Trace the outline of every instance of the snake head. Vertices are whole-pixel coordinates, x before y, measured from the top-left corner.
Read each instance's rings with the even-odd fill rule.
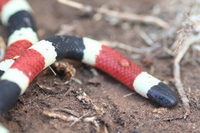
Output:
[[[161,106],[166,107],[175,107],[178,103],[178,99],[174,92],[165,84],[156,78],[150,75],[146,72],[142,72],[142,73],[138,75],[134,81],[133,86],[136,92],[145,97],[149,99],[155,103]]]

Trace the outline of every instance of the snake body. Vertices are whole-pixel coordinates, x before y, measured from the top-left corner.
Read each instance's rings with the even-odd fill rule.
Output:
[[[53,36],[37,42],[37,37],[36,30],[31,14],[31,8],[25,0],[3,0],[0,4],[2,24],[9,27],[8,28],[10,35],[8,41],[8,43],[10,46],[4,59],[0,65],[0,70],[2,74],[0,82],[0,117],[16,102],[19,96],[23,94],[28,86],[31,82],[42,70],[58,60],[65,58],[76,60],[95,67],[103,71],[116,79],[128,87],[144,97],[149,99],[159,105],[166,107],[172,107],[176,106],[178,102],[178,98],[170,88],[162,82],[156,78],[150,75],[139,67],[118,53],[114,50],[104,45],[100,42],[89,38],[84,37],[66,36]],[[13,6],[17,3],[21,5],[17,7]],[[20,33],[15,35],[15,32]],[[21,14],[27,14],[24,16]],[[18,9],[13,9],[15,7]],[[7,62],[11,62],[10,64]]]
[[[7,27],[8,31],[8,36],[9,34],[7,45],[8,49],[7,50],[4,58],[2,62],[0,62],[0,76],[15,62],[16,58],[20,56],[20,54],[34,44],[38,42],[38,36],[37,36],[35,24],[32,15],[32,10],[28,3],[26,1],[22,0],[1,0],[0,3],[1,20],[3,25]],[[15,5],[20,5],[18,6]]]

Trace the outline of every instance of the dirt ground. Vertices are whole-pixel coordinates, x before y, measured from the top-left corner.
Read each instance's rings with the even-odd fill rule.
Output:
[[[0,122],[13,133],[20,133],[24,132],[29,133],[96,133],[94,132],[103,133],[156,133],[161,132],[165,133],[174,132],[189,132],[196,133],[200,132],[200,91],[199,76],[200,72],[199,63],[199,51],[192,47],[187,52],[181,63],[181,77],[185,91],[189,100],[190,110],[190,114],[185,118],[185,109],[180,99],[178,105],[173,108],[166,108],[160,107],[135,93],[111,77],[104,73],[89,66],[76,62],[72,62],[76,70],[75,79],[66,84],[60,75],[55,76],[49,70],[49,73],[41,73],[29,87],[23,96],[21,96],[15,106],[7,112]],[[61,28],[67,35],[84,36],[99,40],[106,40],[112,42],[119,42],[135,48],[140,48],[144,52],[130,52],[130,48],[126,50],[122,47],[115,47],[113,48],[134,62],[148,72],[167,83],[176,94],[180,97],[174,83],[173,70],[173,65],[174,57],[164,50],[165,47],[172,51],[171,46],[177,39],[178,34],[175,32],[182,28],[182,24],[185,20],[183,13],[190,13],[194,6],[200,4],[197,0],[190,1],[184,0],[165,1],[153,0],[92,0],[76,0],[82,3],[97,8],[104,6],[107,8],[121,12],[127,12],[135,14],[146,14],[155,16],[162,19],[169,24],[169,28],[162,28],[155,24],[132,22],[109,17],[102,16],[99,14],[92,13],[88,15],[76,9],[59,3],[55,0],[28,0],[34,11],[34,15],[37,25],[40,39],[55,35]],[[141,30],[153,41],[153,45],[147,43],[141,35]],[[6,41],[7,37],[5,30],[2,26],[0,32]],[[149,66],[145,65],[148,62],[153,64]]]

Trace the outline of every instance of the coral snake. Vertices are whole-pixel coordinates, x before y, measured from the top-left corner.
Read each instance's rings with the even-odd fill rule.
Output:
[[[144,97],[149,99],[159,105],[166,107],[172,107],[176,106],[178,102],[178,98],[170,88],[158,79],[150,75],[139,67],[112,49],[95,40],[84,37],[83,38],[71,36],[55,36],[47,38],[38,42],[38,38],[36,32],[36,30],[32,16],[32,10],[28,3],[24,0],[1,0],[0,2],[1,20],[3,25],[7,26],[9,34],[8,43],[9,47],[3,60],[0,64],[0,72],[1,76],[0,85],[0,117],[10,108],[12,107],[17,100],[19,96],[23,94],[30,83],[42,70],[61,58],[67,58],[79,61],[95,67],[105,72]]]

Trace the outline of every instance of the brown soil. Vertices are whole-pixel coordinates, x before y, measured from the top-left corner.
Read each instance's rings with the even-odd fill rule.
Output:
[[[183,105],[180,101],[177,107],[171,108],[163,108],[156,105],[137,94],[106,74],[98,70],[98,76],[94,76],[92,72],[93,68],[76,62],[72,62],[75,67],[77,72],[75,78],[83,82],[79,84],[73,80],[67,85],[62,84],[63,80],[59,76],[55,76],[51,73],[47,74],[41,73],[29,87],[23,96],[21,96],[13,108],[8,111],[0,121],[7,128],[14,133],[19,133],[23,132],[30,133],[85,133],[106,132],[106,130],[112,133],[141,133],[146,132],[150,133],[165,132],[200,132],[199,102],[200,94],[199,74],[200,70],[198,62],[195,64],[190,61],[186,61],[181,64],[182,79],[185,90],[190,101],[190,113],[188,117],[184,118],[185,110]],[[87,15],[78,10],[61,4],[54,0],[28,0],[34,11],[34,16],[36,20],[40,39],[55,35],[64,23],[75,27],[73,31],[68,35],[84,36],[99,40],[117,41],[135,47],[142,48],[147,46],[143,39],[140,37],[136,29],[138,26],[158,43],[164,46],[164,40],[168,40],[166,44],[168,48],[176,39],[176,32],[181,28],[181,23],[175,25],[175,16],[188,11],[192,5],[189,1],[184,3],[177,1],[167,2],[152,0],[109,0],[96,0],[92,1],[84,0],[77,0],[80,2],[95,7],[99,7],[109,2],[111,8],[115,10],[123,11],[140,14],[154,14],[163,19],[171,25],[170,29],[162,29],[155,25],[130,23],[121,22],[114,26],[104,19],[97,21],[93,21],[93,14]],[[142,60],[153,53],[144,54],[139,54],[139,58],[135,58],[138,54],[125,51],[119,48],[114,48],[119,52],[137,64],[145,70],[149,72],[154,68],[154,76],[167,82],[174,92],[178,95],[176,88],[174,87],[173,76],[173,58],[164,52],[159,53],[153,60],[150,68],[145,66]],[[49,113],[59,114],[62,117],[54,119],[44,114]],[[64,117],[69,120],[69,118],[81,118],[77,122],[64,120]],[[52,88],[56,91],[48,91],[39,85],[44,85],[48,88]],[[88,117],[95,118],[93,122],[86,122]],[[186,57],[192,59],[191,55],[192,51],[190,49]],[[127,24],[131,27],[124,30],[121,26]],[[7,38],[3,28],[1,31],[3,37]],[[156,53],[159,49],[153,52]],[[81,96],[83,99],[79,100]]]

